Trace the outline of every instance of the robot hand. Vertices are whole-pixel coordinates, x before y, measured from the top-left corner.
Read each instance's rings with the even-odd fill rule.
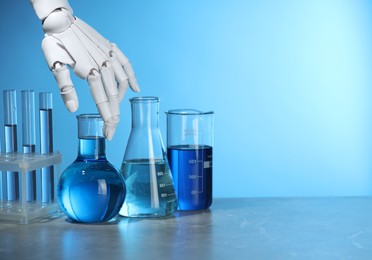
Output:
[[[72,16],[72,10],[66,0],[30,0],[39,18],[43,20],[43,29],[45,33],[45,37],[42,42],[42,49],[49,67],[53,73],[58,85],[63,100],[67,109],[71,112],[75,112],[78,108],[78,100],[77,95],[70,77],[70,72],[66,65],[73,69],[75,74],[82,79],[87,79],[92,96],[96,104],[98,110],[104,121],[103,134],[108,140],[112,140],[120,115],[119,105],[125,94],[128,86],[135,92],[140,91],[131,64],[126,56],[118,49],[116,45],[107,40],[91,27],[76,17]]]

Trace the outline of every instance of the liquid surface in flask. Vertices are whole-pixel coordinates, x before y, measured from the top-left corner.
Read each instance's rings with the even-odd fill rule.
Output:
[[[203,145],[202,146],[186,145],[178,145],[176,146],[171,146],[167,148],[169,162],[172,172],[176,192],[178,196],[178,205],[180,210],[190,210],[205,209],[211,206],[212,202],[212,147]]]
[[[105,144],[105,138],[92,138],[90,139],[79,139],[80,145],[80,153],[75,162],[65,170],[60,179],[58,190],[58,195],[60,204],[67,216],[74,220],[81,222],[95,223],[108,221],[117,214],[125,198],[125,187],[123,178],[115,167],[107,160],[105,156],[93,158],[88,158],[84,156],[90,154],[104,154]],[[93,150],[97,148],[102,151]]]
[[[133,160],[123,161],[122,170],[128,190],[125,201],[119,215],[134,217],[159,217],[168,215],[174,211],[177,207],[177,200],[173,185],[173,181],[168,168],[166,161],[163,159],[156,160],[143,159],[139,160]]]

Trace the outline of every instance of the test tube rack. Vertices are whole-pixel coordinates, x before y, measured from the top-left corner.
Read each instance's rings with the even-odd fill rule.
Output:
[[[60,165],[62,161],[62,155],[58,152],[48,154],[42,154],[34,153],[30,154],[14,153],[0,153],[0,177],[7,171],[18,172],[19,174],[20,193],[19,200],[15,201],[0,200],[0,221],[18,222],[20,224],[29,224],[34,220],[40,218],[45,217],[54,213],[58,214],[60,210],[57,197],[57,185],[60,175]],[[31,202],[26,201],[26,173],[32,171],[36,170],[37,174],[41,174],[39,169],[52,166],[55,167],[54,180],[54,197],[52,201],[47,203],[42,203],[39,199]],[[0,185],[0,192],[3,192],[4,184]],[[37,189],[41,189],[40,185],[37,185]]]

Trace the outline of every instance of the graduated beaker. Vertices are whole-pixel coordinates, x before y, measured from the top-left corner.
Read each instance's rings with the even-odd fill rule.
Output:
[[[177,194],[179,210],[195,210],[206,209],[210,207],[212,203],[212,162],[214,123],[214,112],[203,112],[191,109],[175,109],[166,111],[167,119],[167,153],[170,166],[173,177],[176,194]]]
[[[132,115],[132,126],[124,157],[121,170],[124,176],[127,187],[127,195],[119,214],[123,216],[132,217],[159,217],[171,215],[177,208],[177,200],[174,189],[173,182],[163,144],[158,124],[159,118],[159,98],[155,97],[136,97],[130,99]]]

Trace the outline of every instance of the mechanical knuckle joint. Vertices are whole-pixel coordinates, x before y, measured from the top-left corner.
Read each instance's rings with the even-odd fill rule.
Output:
[[[60,33],[64,31],[70,27],[74,20],[73,16],[69,13],[61,9],[57,9],[48,16],[44,21],[42,27],[45,33],[49,35],[51,35],[55,33]]]

